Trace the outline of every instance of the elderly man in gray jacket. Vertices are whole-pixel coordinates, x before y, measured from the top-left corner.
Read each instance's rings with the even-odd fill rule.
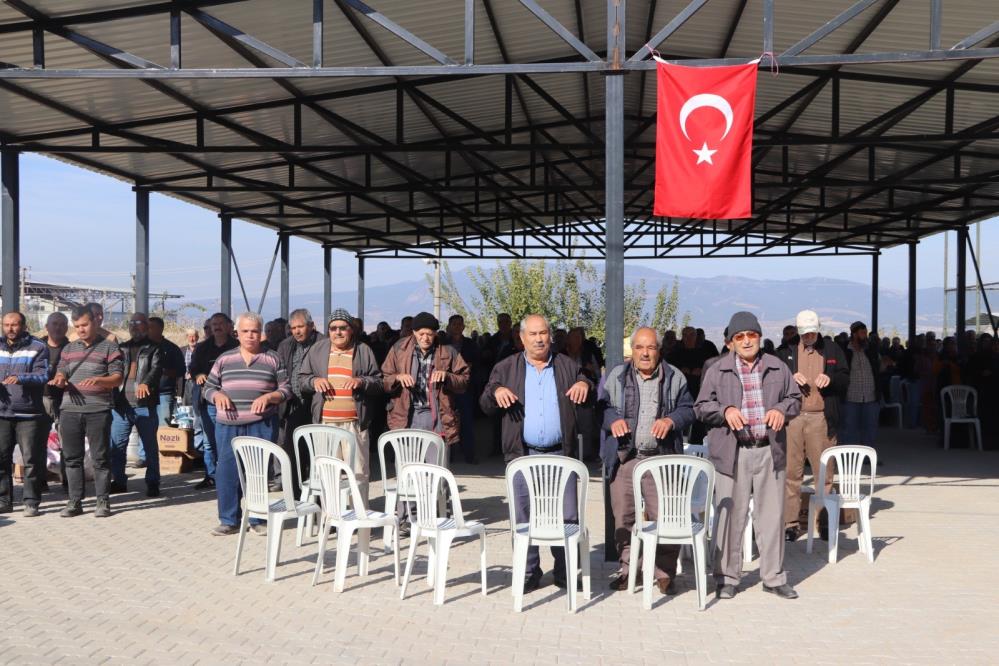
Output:
[[[760,573],[764,591],[789,599],[798,598],[783,569],[784,546],[783,510],[786,469],[786,423],[800,412],[801,394],[790,370],[780,359],[760,351],[761,327],[756,317],[748,312],[737,312],[732,316],[727,330],[731,351],[706,370],[694,409],[696,415],[709,429],[707,440],[709,456],[716,469],[715,495],[716,539],[715,574],[717,599],[730,599],[735,596],[742,570],[741,544],[751,496],[754,501],[753,519],[760,556]]]

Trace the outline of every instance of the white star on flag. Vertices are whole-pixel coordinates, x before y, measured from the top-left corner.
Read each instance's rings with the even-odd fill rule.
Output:
[[[717,152],[717,149],[709,149],[705,140],[701,149],[692,150],[698,157],[696,164],[701,164],[703,161],[713,165],[712,155]]]

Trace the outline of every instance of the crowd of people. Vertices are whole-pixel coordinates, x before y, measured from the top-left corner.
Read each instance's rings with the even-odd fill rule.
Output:
[[[216,490],[218,523],[211,532],[218,536],[238,534],[242,499],[232,438],[249,435],[280,444],[295,461],[294,429],[310,423],[331,424],[352,431],[359,442],[354,470],[363,501],[368,502],[371,445],[387,430],[418,428],[440,434],[452,459],[475,465],[486,448],[508,462],[525,455],[560,454],[601,461],[610,479],[610,499],[621,566],[610,587],[623,590],[628,580],[630,533],[643,507],[635,507],[632,471],[648,457],[683,453],[685,443],[703,443],[716,470],[715,582],[718,599],[733,598],[741,577],[742,539],[751,498],[763,589],[789,600],[797,596],[783,568],[784,544],[801,536],[800,495],[806,460],[814,474],[823,451],[839,443],[876,446],[880,407],[896,385],[904,392],[906,425],[939,429],[939,388],[956,382],[976,386],[983,402],[995,404],[998,356],[992,335],[969,336],[962,356],[952,337],[939,342],[928,332],[903,347],[898,340],[877,340],[859,320],[835,338],[823,336],[818,314],[802,310],[775,347],[749,311],[732,315],[721,352],[700,329],[685,326],[679,335],[640,326],[625,342],[625,363],[607,368],[600,345],[581,328],[552,328],[543,315],[528,315],[518,322],[500,313],[496,332],[466,335],[463,317],[452,314],[443,330],[436,317],[426,312],[403,318],[397,331],[383,321],[368,335],[361,321],[342,308],[334,311],[319,331],[308,309],[265,323],[257,313],[211,315],[201,332],[189,328],[183,349],[164,337],[164,320],[135,312],[128,321],[129,339],[119,340],[103,327],[103,309],[91,303],[65,315],[50,315],[42,338],[32,336],[20,311],[3,314],[0,359],[0,513],[13,511],[12,454],[19,445],[24,463],[23,513],[35,517],[46,485],[46,442],[53,427],[58,431],[68,499],[60,515],[69,518],[83,514],[85,447],[93,464],[96,518],[111,516],[110,495],[127,491],[127,446],[133,427],[141,444],[146,496],[161,494],[156,428],[169,422],[175,402],[193,407],[195,444],[203,460],[204,476],[197,487]],[[655,584],[663,594],[673,593],[679,547],[659,546],[655,553]],[[543,572],[537,547],[529,550],[524,591],[538,589]],[[526,483],[515,479],[514,509],[519,522],[531,511]],[[656,515],[658,498],[649,476],[640,481],[646,517]],[[554,547],[554,584],[567,586],[564,556]],[[476,443],[476,419],[485,419],[492,442]],[[274,469],[273,490],[290,483],[298,497],[298,477],[285,479]],[[566,497],[565,520],[576,521],[574,498]],[[981,411],[987,437],[995,433],[987,408]],[[251,519],[250,530],[264,534],[267,528]],[[400,535],[409,535],[403,510]]]

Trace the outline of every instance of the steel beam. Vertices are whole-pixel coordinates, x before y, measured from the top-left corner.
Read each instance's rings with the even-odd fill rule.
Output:
[[[149,314],[149,293],[150,289],[149,276],[149,238],[150,234],[149,221],[149,195],[147,191],[137,190],[135,194],[135,233],[136,231],[134,297],[135,311]]]
[[[0,219],[0,242],[2,246],[2,267],[0,267],[0,297],[3,311],[20,310],[19,212],[19,152],[10,150],[3,150],[0,154]]]
[[[871,322],[870,331],[872,336],[878,336],[879,304],[879,253],[876,252],[871,255],[872,261],[872,280],[871,303]]]
[[[232,244],[231,240],[232,232],[232,216],[225,214],[220,215],[221,241],[220,272],[220,306],[219,311],[231,316],[232,312]]]
[[[918,244],[912,241],[908,246],[908,320],[907,340],[911,341],[916,337],[917,323],[916,319],[917,313],[917,276],[916,272],[917,264],[917,252]]]
[[[333,265],[332,258],[332,248],[328,245],[323,245],[323,316],[322,323],[317,326],[321,335],[325,335],[326,328],[329,322],[329,318],[332,311],[332,287],[333,289],[332,274]]]
[[[280,307],[281,317],[287,319],[290,311],[290,235],[282,233],[279,237],[280,247]]]
[[[966,344],[965,337],[967,322],[966,306],[967,292],[967,258],[969,234],[966,225],[957,229],[956,256],[956,319],[955,334],[957,339],[959,354],[963,355],[970,352]]]
[[[365,311],[365,264],[365,257],[357,256],[357,317],[363,320]]]

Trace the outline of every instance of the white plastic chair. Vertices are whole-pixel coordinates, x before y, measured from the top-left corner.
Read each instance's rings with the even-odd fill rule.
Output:
[[[817,511],[824,507],[827,511],[828,525],[828,563],[835,563],[837,559],[840,509],[847,508],[859,509],[858,538],[861,552],[866,554],[869,561],[874,561],[870,524],[870,504],[873,496],[877,454],[874,448],[860,445],[838,445],[825,450],[820,456],[818,478],[813,494],[809,499],[806,553],[812,553],[813,535]],[[838,493],[825,494],[827,467],[829,459],[834,459],[838,480]],[[862,468],[866,459],[869,463],[870,474],[869,487],[867,494],[862,493]]]
[[[316,585],[321,574],[327,541],[332,527],[337,529],[337,547],[334,579],[336,592],[343,592],[353,531],[357,531],[358,569],[359,576],[363,577],[368,575],[371,529],[389,525],[398,526],[396,515],[365,509],[353,470],[346,462],[330,456],[317,456],[314,461],[314,467],[321,491],[321,499],[323,506],[317,560],[312,585]],[[398,533],[396,529],[396,540],[393,545],[394,580],[397,585],[399,581],[399,566]],[[349,509],[343,500],[344,478],[346,479],[346,488],[351,499]]]
[[[977,392],[975,388],[964,385],[952,385],[941,389],[941,398],[944,417],[944,449],[949,450],[951,426],[956,423],[972,424],[975,430],[978,450],[982,452],[983,448],[980,421],[977,414]],[[948,411],[948,401],[951,405]]]
[[[236,458],[238,475],[244,501],[234,569],[234,575],[238,574],[242,550],[250,518],[259,518],[267,521],[267,542],[265,576],[267,581],[273,581],[280,550],[284,521],[298,519],[319,511],[319,507],[310,502],[295,501],[290,483],[282,483],[281,499],[271,501],[268,489],[268,472],[271,456],[278,460],[282,480],[290,478],[291,464],[287,454],[280,446],[256,437],[241,436],[233,438],[232,445]]]
[[[702,516],[702,519],[706,518],[708,529],[707,539],[711,539],[714,525],[714,509],[712,499],[707,496],[704,476],[699,476],[695,483],[692,501],[692,511],[695,516]],[[685,441],[683,445],[683,455],[691,455],[703,459],[707,459],[708,453],[708,448],[706,444],[691,444]],[[676,574],[680,576],[683,572],[683,564],[684,558],[693,558],[692,546],[683,545],[677,560]],[[712,549],[708,549],[708,560],[712,559]]]
[[[584,600],[591,598],[589,536],[585,523],[586,492],[589,478],[587,466],[576,459],[558,455],[534,455],[521,457],[507,464],[506,472],[507,496],[513,545],[512,587],[515,612],[521,612],[528,547],[533,545],[564,546],[566,561],[568,610],[575,613],[577,606],[577,565],[581,565]],[[516,523],[514,481],[517,474],[521,474],[528,487],[530,515],[527,523]],[[573,472],[578,476],[577,505],[578,524],[566,523],[564,517],[564,497]]]
[[[407,561],[403,578],[400,599],[404,599],[419,541],[423,537],[427,538],[429,553],[427,579],[434,591],[434,605],[442,605],[444,601],[449,551],[452,541],[456,538],[479,536],[480,542],[481,594],[487,595],[485,536],[485,524],[474,520],[464,521],[457,485],[452,472],[439,466],[422,463],[409,463],[402,468],[402,481],[414,493],[416,514],[413,522]],[[441,484],[446,484],[450,492],[452,515],[451,519],[440,512],[438,499],[444,491]]]
[[[296,457],[296,474],[299,481],[301,501],[310,501],[314,503],[322,495],[315,469],[315,459],[319,456],[330,456],[345,461],[354,469],[358,446],[356,436],[351,431],[331,425],[320,424],[300,426],[293,431],[294,452]],[[297,521],[296,542],[298,546],[302,546],[306,528],[311,534],[313,529],[313,513]],[[301,462],[299,458],[299,444],[302,440],[306,444],[310,465],[310,477],[304,481],[301,477]],[[349,502],[349,489],[344,486],[342,501]]]
[[[443,439],[434,432],[417,429],[400,429],[381,434],[378,441],[378,455],[385,496],[384,512],[394,515],[400,503],[405,503],[408,512],[409,503],[416,500],[414,493],[409,490],[401,480],[401,470],[406,464],[427,462],[427,458],[432,446],[436,452],[430,463],[444,468],[446,449]],[[387,526],[383,534],[384,549],[387,553],[392,537],[392,526]],[[387,467],[385,451],[387,447],[391,447],[394,453],[391,478]],[[440,513],[444,513],[445,509],[442,496]]]
[[[651,609],[656,546],[660,544],[692,545],[699,607],[703,611],[706,602],[707,584],[707,554],[706,541],[708,530],[704,519],[694,520],[694,492],[699,478],[704,478],[708,497],[713,492],[715,469],[709,461],[695,456],[683,455],[654,456],[635,465],[633,476],[633,483],[636,506],[640,505],[642,476],[650,473],[654,479],[659,500],[658,514],[653,521],[637,520],[632,531],[629,568],[628,591],[634,592],[640,548],[645,554],[642,564],[643,584],[643,608]]]
[[[903,420],[903,405],[897,398],[901,391],[901,378],[896,375],[890,378],[889,383],[888,400],[882,395],[880,399],[880,411],[882,412],[887,410],[892,411],[896,414],[898,428],[902,429],[904,425]]]

